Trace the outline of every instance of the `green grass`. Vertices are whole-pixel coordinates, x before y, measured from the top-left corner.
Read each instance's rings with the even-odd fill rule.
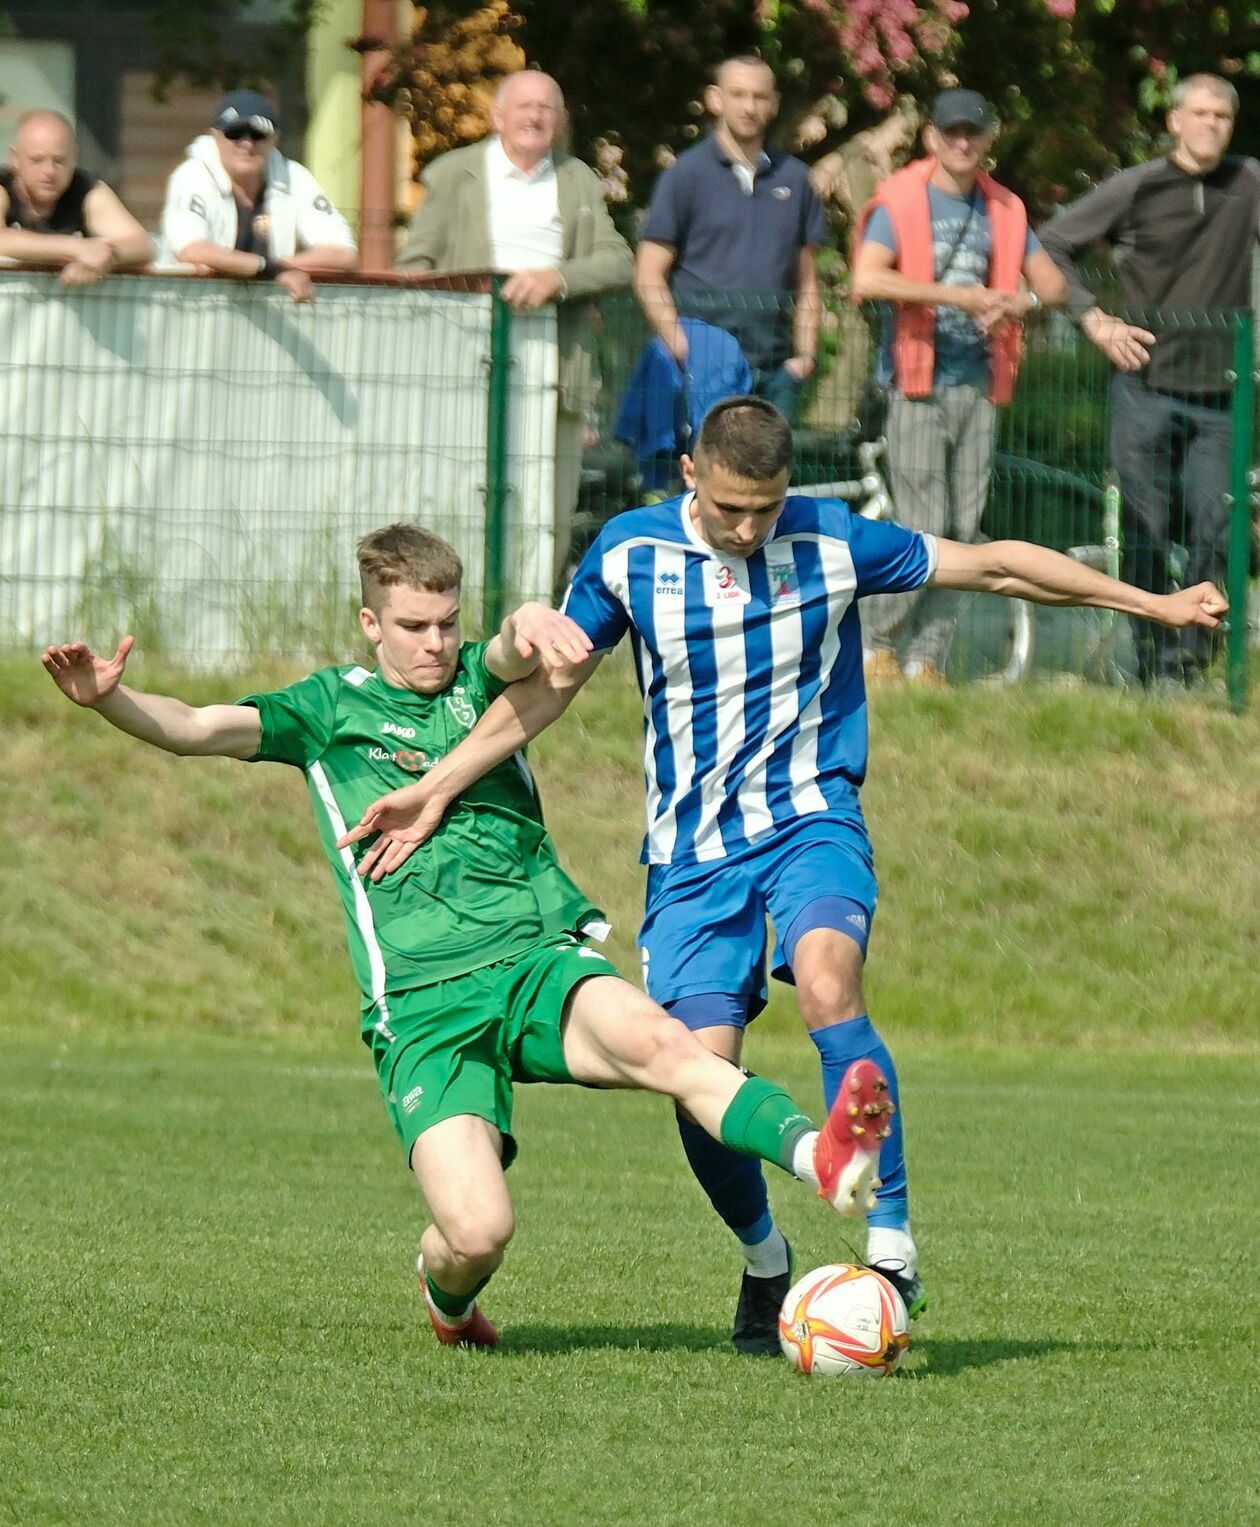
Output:
[[[0,1521],[828,1523],[852,1514],[918,1523],[1244,1522],[1260,1515],[1248,1370],[1260,1335],[1254,1292],[1257,1065],[1214,1057],[1042,1055],[911,1048],[903,1063],[933,1310],[918,1324],[906,1371],[885,1385],[802,1380],[783,1363],[737,1359],[726,1345],[737,1260],[685,1173],[665,1108],[653,1099],[528,1089],[519,1100],[518,1237],[484,1301],[506,1332],[498,1354],[453,1353],[432,1343],[409,1272],[420,1215],[358,1042],[126,1035],[105,1039],[8,1036],[0,1090],[3,1237]],[[843,1257],[839,1220],[778,1173],[773,1194],[803,1267]],[[809,1094],[815,1086],[800,1046],[770,1035],[756,1042],[756,1063]]]
[[[727,1350],[737,1259],[684,1170],[666,1111],[656,1100],[539,1089],[519,1099],[522,1159],[511,1175],[522,1229],[485,1301],[507,1335],[497,1355],[436,1350],[408,1275],[421,1218],[358,1039],[341,929],[300,780],[288,770],[162,757],[70,709],[29,658],[0,662],[7,739],[0,769],[0,1521],[828,1523],[855,1513],[917,1523],[1230,1523],[1260,1519],[1252,1370],[1260,1332],[1254,1277],[1260,1149],[1256,952],[1260,947],[1260,720],[1079,690],[878,696],[867,803],[884,885],[868,991],[902,1068],[919,1234],[933,1300],[904,1373],[886,1385],[805,1382],[780,1363],[747,1363]],[[550,821],[575,877],[595,888],[618,923],[614,954],[633,972],[641,795],[631,682],[616,665],[536,751]],[[750,1061],[817,1107],[817,1073],[783,992],[753,1033]],[[844,1255],[837,1220],[780,1175],[775,1200],[803,1268]],[[172,675],[137,664],[135,682],[204,702],[289,678]]]

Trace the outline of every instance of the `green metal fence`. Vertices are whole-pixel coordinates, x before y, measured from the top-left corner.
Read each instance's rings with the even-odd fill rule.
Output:
[[[914,488],[984,502],[978,534],[1035,540],[1112,571],[1134,571],[1133,511],[1116,458],[1117,386],[1106,359],[1058,315],[1039,313],[1027,324],[1022,368],[1012,404],[996,412],[992,455],[952,453],[943,487],[925,426],[877,415],[881,316],[827,297],[822,305],[819,367],[802,387],[786,386],[776,366],[740,370],[750,323],[755,346],[791,329],[791,300],[731,292],[706,314],[687,373],[651,350],[652,334],[628,291],[582,306],[580,332],[589,356],[582,389],[563,386],[566,338],[553,313],[512,313],[490,280],[473,277],[441,291],[413,284],[322,286],[312,309],[295,309],[276,292],[219,282],[112,280],[84,293],[65,293],[48,276],[0,276],[0,321],[9,337],[10,363],[0,376],[0,643],[30,647],[77,633],[106,642],[131,625],[184,661],[233,661],[266,653],[304,658],[338,654],[353,635],[353,541],[393,517],[420,518],[454,542],[468,566],[468,607],[488,628],[514,600],[547,594],[611,513],[679,489],[677,454],[687,446],[702,392],[694,376],[719,363],[718,392],[756,386],[795,414],[799,489],[854,498],[864,509],[904,518]],[[1185,506],[1202,487],[1203,432],[1214,425],[1227,434],[1226,523],[1218,561],[1233,607],[1225,653],[1212,659],[1236,707],[1245,703],[1256,428],[1256,336],[1250,314],[1140,314],[1174,364],[1140,398],[1145,408],[1181,411],[1145,485],[1167,503],[1172,579],[1206,564]],[[1050,673],[1132,683],[1138,663],[1130,622],[1090,611],[1012,611],[1008,602],[979,596],[959,601],[944,665],[955,681]],[[869,447],[883,432],[889,444],[877,460]],[[944,533],[971,533],[951,519]]]

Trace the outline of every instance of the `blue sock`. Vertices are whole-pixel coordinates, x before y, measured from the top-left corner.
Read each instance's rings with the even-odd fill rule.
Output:
[[[811,1036],[821,1056],[824,1098],[828,1109],[833,1105],[845,1072],[854,1061],[868,1057],[879,1066],[888,1080],[891,1096],[898,1109],[892,1119],[892,1133],[881,1148],[880,1163],[881,1188],[877,1191],[877,1206],[868,1216],[868,1224],[903,1229],[909,1220],[908,1197],[898,1079],[891,1055],[866,1014],[811,1031]]]
[[[736,1154],[711,1136],[699,1125],[678,1117],[678,1126],[685,1153],[694,1175],[720,1217],[744,1245],[754,1245],[766,1238],[774,1227],[761,1163],[757,1158]]]

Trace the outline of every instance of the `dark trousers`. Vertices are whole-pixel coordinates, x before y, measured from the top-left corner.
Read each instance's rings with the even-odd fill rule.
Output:
[[[1112,382],[1111,457],[1123,495],[1123,578],[1141,588],[1161,594],[1206,580],[1223,585],[1227,567],[1229,522],[1230,412],[1227,397],[1190,398],[1156,391],[1134,376],[1116,373]],[[1134,617],[1132,627],[1140,678],[1145,685],[1162,678],[1192,682],[1212,660],[1216,644],[1212,632],[1195,628],[1177,631]],[[1170,547],[1174,541],[1186,547],[1185,570],[1170,567]]]
[[[799,423],[799,407],[804,384],[781,364],[766,369],[752,368],[752,394],[776,406],[794,427]]]

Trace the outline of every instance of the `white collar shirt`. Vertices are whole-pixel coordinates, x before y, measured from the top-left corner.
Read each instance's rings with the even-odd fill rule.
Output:
[[[507,272],[559,267],[563,254],[563,231],[559,212],[557,180],[552,156],[547,154],[532,172],[521,170],[510,161],[497,136],[488,142],[486,162],[491,251],[494,269]]]

